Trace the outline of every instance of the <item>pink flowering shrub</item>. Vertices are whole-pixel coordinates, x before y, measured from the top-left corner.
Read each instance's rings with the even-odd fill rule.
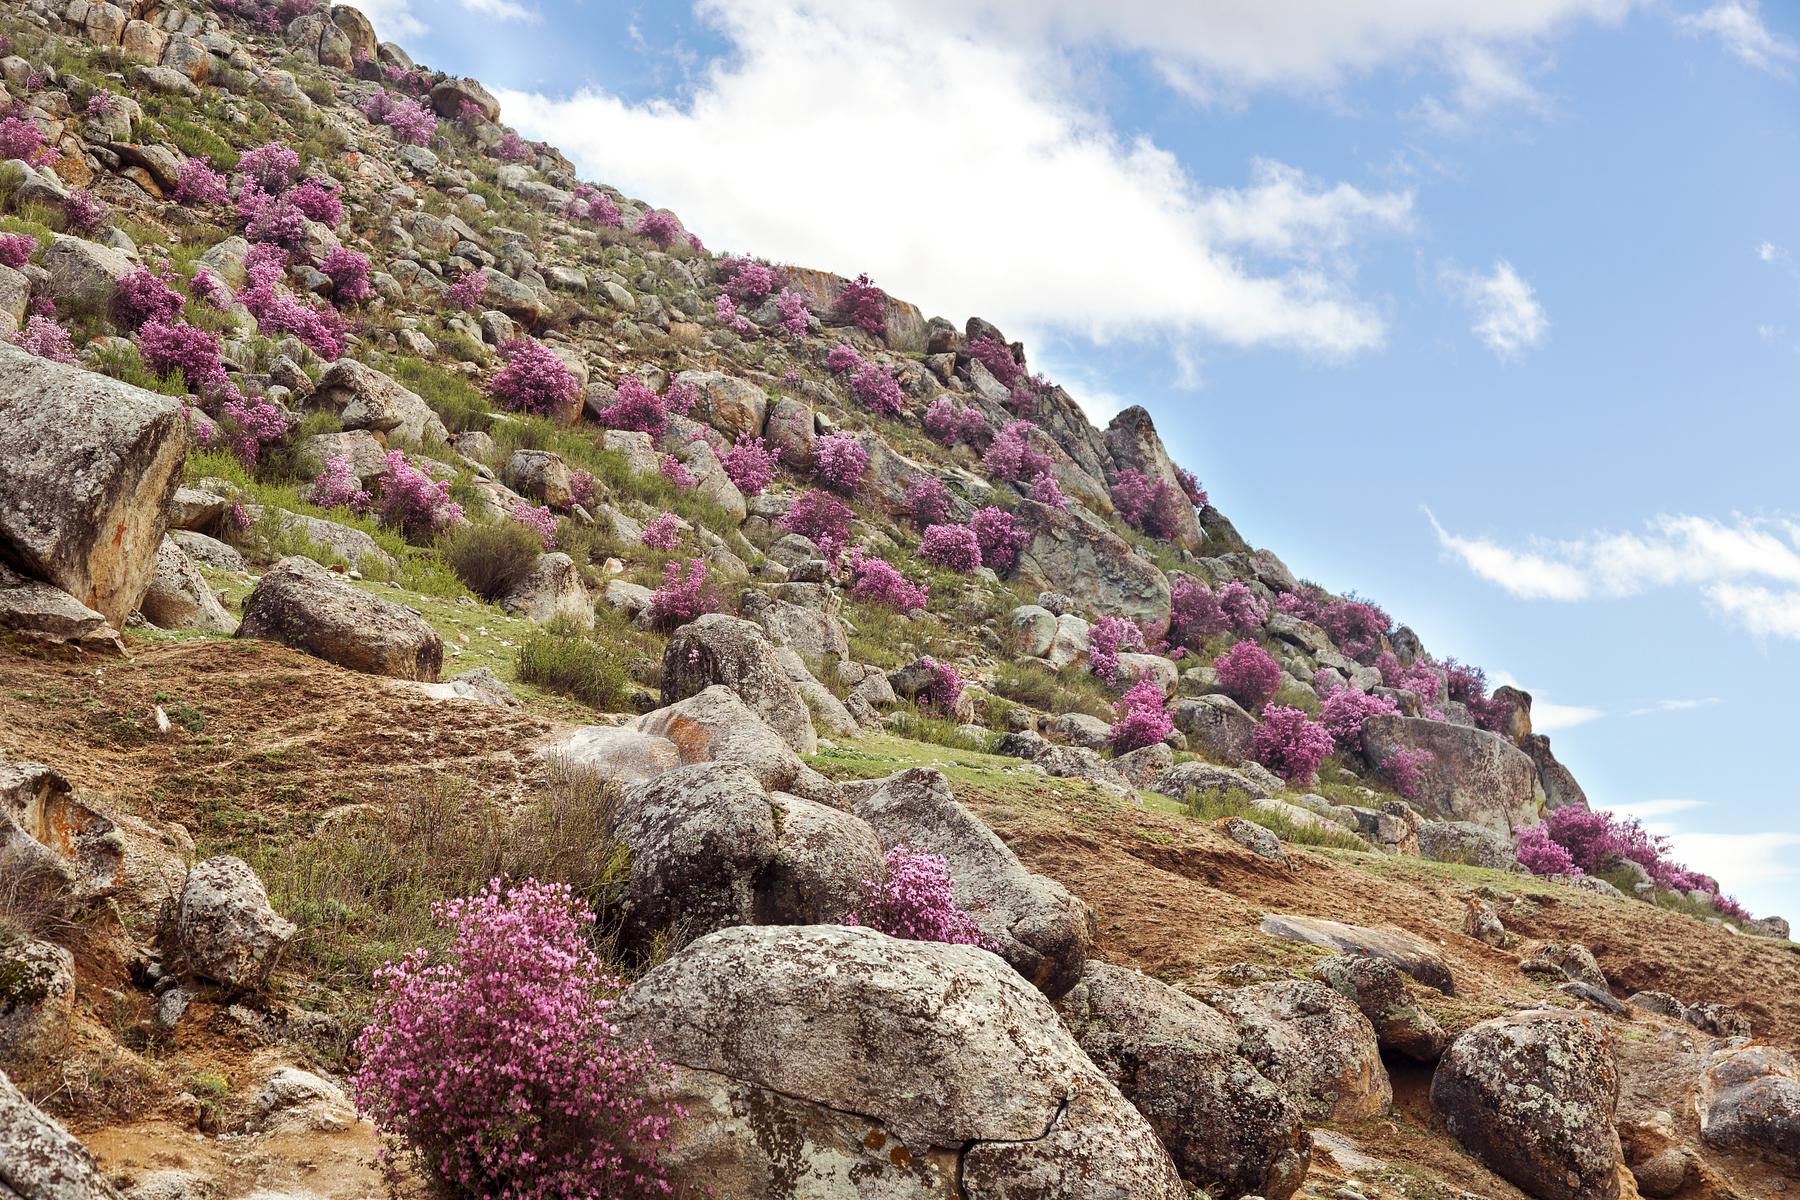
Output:
[[[585,507],[590,506],[596,498],[595,479],[592,473],[585,469],[578,468],[572,471],[570,489],[573,503]]]
[[[1007,423],[993,439],[982,459],[983,465],[996,477],[1009,481],[1030,481],[1050,470],[1052,462],[1050,455],[1032,446],[1032,436],[1038,427],[1030,421],[1016,420]]]
[[[859,371],[866,365],[866,361],[856,349],[847,343],[838,343],[827,352],[825,363],[827,370],[835,374],[849,373]]]
[[[140,265],[130,270],[117,281],[113,299],[113,314],[115,322],[124,330],[134,331],[150,320],[171,321],[180,313],[185,299],[167,283],[175,276],[166,263],[154,269]]]
[[[1227,581],[1219,590],[1218,597],[1220,610],[1231,629],[1239,634],[1248,634],[1262,627],[1269,613],[1269,605],[1240,580]]]
[[[225,398],[219,409],[219,425],[226,435],[233,453],[244,466],[251,467],[257,462],[263,449],[284,440],[289,430],[289,418],[282,410],[263,397],[246,398],[230,387],[224,392]]]
[[[719,260],[718,271],[725,293],[736,301],[753,304],[761,302],[777,289],[781,280],[780,272],[769,264],[752,259],[727,256]]]
[[[869,927],[892,937],[996,949],[981,933],[975,918],[957,905],[945,857],[911,850],[902,841],[887,851],[881,878],[861,881],[862,896],[855,910],[843,918],[846,925]]]
[[[591,940],[594,915],[576,902],[568,886],[527,880],[506,887],[496,878],[477,896],[434,903],[433,920],[451,939],[440,959],[421,948],[375,972],[378,999],[373,1018],[355,1042],[360,1065],[350,1082],[358,1109],[387,1136],[400,1140],[426,1170],[460,1193],[509,1200],[584,1200],[590,1196],[671,1192],[656,1149],[682,1110],[668,1098],[673,1076],[647,1043],[629,1046],[606,1017],[623,983],[607,974]]]
[[[1030,540],[1029,532],[1018,526],[1013,514],[997,507],[989,506],[977,510],[970,518],[969,527],[975,534],[980,550],[982,564],[1003,575],[1012,569],[1021,550]]]
[[[959,408],[949,397],[941,397],[928,407],[922,422],[928,434],[945,445],[954,445],[958,440],[977,445],[988,437],[989,428],[985,417],[975,407]]]
[[[1170,642],[1196,649],[1209,638],[1225,630],[1229,623],[1220,603],[1219,595],[1205,584],[1189,577],[1181,577],[1171,587]]]
[[[1221,685],[1230,696],[1246,709],[1253,712],[1267,703],[1279,686],[1282,671],[1273,658],[1253,641],[1247,639],[1236,642],[1227,652],[1213,660]]]
[[[845,284],[835,299],[831,315],[835,324],[855,326],[874,336],[883,336],[885,332],[887,296],[865,273]]]
[[[821,484],[842,494],[851,494],[862,480],[868,465],[869,453],[856,436],[847,432],[828,435],[817,439],[814,444],[814,477]]]
[[[1206,492],[1195,475],[1186,469],[1176,466],[1174,471],[1178,485],[1190,503],[1197,509],[1204,509],[1209,505],[1209,499]]]
[[[804,293],[784,287],[776,298],[778,320],[783,329],[790,337],[799,338],[806,336],[810,326],[810,307]]]
[[[369,493],[361,487],[350,462],[344,455],[334,454],[327,457],[307,496],[308,502],[321,508],[347,508],[357,512],[366,511],[371,501]]]
[[[463,520],[463,507],[450,498],[450,483],[446,480],[436,480],[411,463],[402,451],[395,449],[385,453],[383,473],[376,480],[375,510],[383,522],[401,530],[410,538],[422,540]]]
[[[22,270],[28,263],[37,248],[37,241],[32,235],[21,233],[0,234],[0,264],[14,270]]]
[[[1128,524],[1150,537],[1162,540],[1173,538],[1180,530],[1180,505],[1177,490],[1166,480],[1153,480],[1142,472],[1129,468],[1117,472],[1112,487],[1112,498],[1119,515]]]
[[[1047,471],[1033,479],[1027,494],[1031,500],[1059,511],[1067,511],[1068,501],[1053,474]]]
[[[932,524],[925,529],[918,554],[926,561],[958,573],[972,572],[981,565],[981,555],[979,542],[974,531],[965,526],[942,524]]]
[[[307,219],[334,228],[342,221],[342,200],[337,190],[318,180],[307,179],[287,193],[286,200],[302,213]]]
[[[1576,865],[1590,874],[1603,872],[1622,860],[1642,866],[1658,887],[1684,892],[1697,890],[1717,895],[1717,882],[1670,859],[1668,839],[1648,831],[1635,819],[1622,819],[1609,812],[1565,806],[1549,813],[1546,824],[1550,838],[1567,850]]]
[[[1252,738],[1251,752],[1255,760],[1291,783],[1306,783],[1313,779],[1319,765],[1332,750],[1332,736],[1324,727],[1312,721],[1303,710],[1270,703],[1266,708]]]
[[[1381,672],[1384,686],[1413,691],[1425,705],[1435,704],[1439,699],[1441,681],[1428,660],[1421,658],[1410,666],[1402,666],[1397,656],[1390,650],[1384,650],[1377,657],[1373,665]]]
[[[600,412],[599,419],[602,424],[613,429],[644,432],[657,439],[666,431],[671,411],[685,415],[693,403],[693,391],[673,384],[660,396],[637,377],[627,376],[619,381],[613,401]]]
[[[529,337],[519,337],[504,343],[498,350],[505,364],[490,384],[490,397],[506,410],[544,416],[566,410],[579,399],[579,386],[574,375],[559,357],[541,342]]]
[[[319,270],[331,280],[333,285],[332,296],[334,302],[340,305],[358,304],[374,297],[375,291],[370,281],[371,267],[367,256],[340,246],[332,249],[320,264]]]
[[[143,362],[154,373],[161,376],[180,370],[188,390],[209,397],[220,393],[229,385],[221,354],[221,342],[217,335],[184,323],[151,319],[138,330],[137,348]]]
[[[754,327],[751,321],[739,313],[735,302],[729,294],[721,293],[715,300],[715,318],[727,328],[741,336],[750,334]]]
[[[1113,686],[1118,686],[1120,667],[1119,656],[1121,652],[1142,652],[1145,648],[1142,629],[1124,618],[1109,614],[1100,617],[1089,629],[1089,664],[1093,673]]]
[[[1466,704],[1486,698],[1486,673],[1480,668],[1459,663],[1455,658],[1446,660],[1442,665],[1445,673],[1447,698],[1452,701]]]
[[[446,291],[445,298],[447,303],[456,308],[471,312],[479,310],[487,288],[487,278],[484,270],[477,269],[463,273]]]
[[[948,488],[936,476],[918,475],[909,480],[905,487],[904,506],[909,516],[922,528],[945,521],[950,507],[951,498]]]
[[[522,162],[530,158],[534,152],[531,145],[514,130],[506,130],[494,152],[495,156],[503,162],[513,163]]]
[[[688,467],[672,454],[664,454],[659,463],[659,473],[681,492],[685,492],[697,485],[697,480]]]
[[[734,444],[720,459],[722,468],[735,486],[747,496],[759,495],[774,478],[777,472],[778,454],[766,446],[764,439],[760,436],[739,435]]]
[[[850,592],[855,599],[880,604],[903,613],[925,608],[928,601],[928,590],[925,586],[912,583],[889,563],[878,557],[866,556],[859,546],[851,550],[848,558],[851,580]]]
[[[914,704],[923,711],[934,712],[945,717],[954,716],[966,685],[960,672],[953,664],[942,662],[928,656],[919,661],[928,674],[925,686],[911,697]]]
[[[198,158],[185,158],[179,167],[177,184],[171,196],[176,202],[189,205],[212,206],[224,204],[229,198],[225,177],[205,160]]]
[[[1393,627],[1388,615],[1376,605],[1353,596],[1324,603],[1314,619],[1346,655],[1362,661],[1375,653],[1380,639]]]
[[[13,344],[36,356],[67,365],[75,365],[77,361],[69,332],[53,318],[34,313],[28,318],[25,328],[13,336]]]
[[[1424,771],[1435,761],[1435,755],[1428,749],[1396,748],[1383,758],[1380,764],[1381,773],[1400,796],[1409,800],[1417,799],[1423,780]]]
[[[1121,754],[1160,743],[1173,731],[1173,722],[1167,710],[1162,686],[1153,679],[1145,678],[1135,683],[1115,705],[1115,720],[1110,730],[1110,744],[1115,754]]]
[[[817,489],[809,489],[796,499],[780,522],[781,528],[813,541],[833,559],[848,539],[852,511],[834,496]]]
[[[524,501],[515,501],[510,514],[513,521],[536,534],[545,552],[550,550],[555,543],[557,527],[557,519],[547,506],[534,506]]]
[[[235,205],[246,239],[254,243],[278,246],[291,251],[301,250],[307,239],[307,218],[305,213],[285,195],[269,193],[247,182],[239,190]]]
[[[1010,347],[990,335],[985,335],[968,344],[967,351],[970,358],[978,362],[1003,386],[1010,388],[1021,372]]]
[[[272,245],[252,246],[245,259],[247,286],[237,292],[236,299],[244,305],[256,320],[261,331],[271,337],[290,332],[327,360],[335,360],[343,355],[347,334],[341,317],[330,308],[314,308],[300,302],[280,286],[285,274],[286,253]]]
[[[584,220],[608,228],[623,228],[622,215],[616,203],[605,192],[586,184],[577,187],[563,211],[564,217],[571,220]]]
[[[904,397],[898,382],[889,371],[875,363],[867,363],[852,377],[850,388],[853,397],[871,411],[883,416],[894,416],[899,414],[904,406]]]
[[[21,116],[8,116],[0,120],[0,161],[21,160],[34,167],[44,165],[53,154],[44,144],[43,134],[33,120]]]
[[[91,235],[99,231],[110,218],[110,209],[91,191],[86,189],[70,190],[62,200],[62,215],[66,227],[78,234]]]
[[[1342,752],[1359,754],[1363,751],[1362,729],[1363,721],[1368,717],[1384,715],[1398,715],[1399,710],[1394,701],[1384,696],[1360,692],[1350,687],[1338,687],[1324,699],[1321,711],[1321,722],[1330,733],[1337,748]]]
[[[660,209],[647,212],[640,219],[634,231],[666,251],[681,237],[682,228],[678,219],[667,210]]]
[[[707,583],[707,569],[702,559],[692,558],[685,562],[674,560],[665,564],[661,584],[653,593],[650,612],[656,623],[665,628],[672,628],[689,622],[706,613],[717,610],[718,603]]]
[[[1568,851],[1552,837],[1547,824],[1540,822],[1518,830],[1515,854],[1518,862],[1533,874],[1540,876],[1576,876],[1584,874]]]
[[[361,103],[358,108],[370,122],[388,127],[399,142],[421,146],[427,145],[435,134],[438,123],[436,116],[426,104],[404,97],[398,97],[383,88]]]
[[[649,548],[667,553],[675,550],[679,534],[679,518],[673,513],[665,511],[645,524],[641,538],[642,544]]]
[[[251,184],[266,193],[280,194],[286,191],[298,181],[301,171],[301,162],[297,152],[276,142],[271,142],[246,151],[239,156],[238,172]]]

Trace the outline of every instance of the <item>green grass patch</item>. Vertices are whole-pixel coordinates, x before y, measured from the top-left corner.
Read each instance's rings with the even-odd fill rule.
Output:
[[[618,648],[581,633],[549,627],[531,633],[519,648],[517,656],[517,677],[524,682],[572,697],[600,711],[617,711],[623,708],[629,696],[627,671]]]
[[[1284,842],[1345,850],[1368,851],[1368,844],[1348,831],[1313,825],[1291,818],[1286,813],[1259,808],[1251,798],[1236,790],[1191,791],[1185,799],[1185,814],[1191,818],[1210,821],[1231,817],[1238,817],[1268,829]]]

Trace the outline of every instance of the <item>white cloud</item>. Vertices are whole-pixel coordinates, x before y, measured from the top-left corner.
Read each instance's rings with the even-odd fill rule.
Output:
[[[1676,17],[1676,27],[1691,36],[1712,36],[1718,38],[1728,51],[1753,68],[1782,77],[1789,76],[1788,66],[1800,60],[1800,51],[1792,40],[1773,33],[1763,21],[1758,0],[1722,0],[1698,14],[1684,15]]]
[[[421,37],[429,32],[429,27],[412,11],[411,0],[358,0],[357,7],[370,21],[381,40],[395,40]]]
[[[1531,714],[1533,730],[1540,733],[1550,733],[1577,727],[1605,717],[1604,710],[1589,706],[1559,704],[1540,700],[1534,697]]]
[[[459,0],[462,7],[470,13],[503,21],[515,21],[527,24],[537,24],[542,19],[538,13],[512,0]]]
[[[633,103],[598,89],[563,98],[512,92],[500,96],[510,119],[529,136],[553,140],[591,174],[672,207],[710,243],[847,273],[869,270],[885,288],[946,316],[979,313],[1008,328],[1040,328],[1106,340],[1200,337],[1235,346],[1276,346],[1337,358],[1380,345],[1385,327],[1375,306],[1355,293],[1351,246],[1411,228],[1413,195],[1317,181],[1282,163],[1255,162],[1247,187],[1210,188],[1152,140],[1120,132],[1082,103],[1078,71],[1063,54],[1034,37],[996,38],[982,20],[1025,20],[1029,14],[998,2],[972,17],[936,0],[923,8],[890,3],[827,4],[822,0],[702,0],[697,9],[730,42],[730,52],[706,65],[682,99]],[[1102,25],[1069,3],[1030,17],[1040,34],[1062,22],[1099,37]],[[1147,4],[1126,5],[1122,35],[1154,45]]]
[[[1709,606],[1730,622],[1759,638],[1773,637],[1790,640],[1800,640],[1800,591],[1776,591],[1767,587],[1729,583],[1719,583],[1706,588],[1705,595]]]
[[[1634,803],[1610,806],[1610,811],[1620,817],[1637,819],[1648,824],[1657,818],[1706,807],[1706,802],[1692,799],[1669,798],[1648,800]]]
[[[1475,573],[1522,599],[1551,599],[1567,601],[1584,599],[1589,593],[1588,581],[1578,567],[1536,554],[1514,551],[1488,540],[1467,538],[1449,534],[1428,507],[1426,513],[1442,547],[1457,555]]]
[[[1663,713],[1691,711],[1720,704],[1723,699],[1716,697],[1684,699],[1664,699],[1647,706],[1633,710],[1628,715],[1632,717]]]
[[[1765,239],[1756,246],[1756,253],[1759,260],[1765,263],[1771,263],[1787,258],[1787,250]]]
[[[1471,331],[1497,356],[1504,360],[1517,358],[1526,350],[1539,344],[1548,330],[1550,322],[1531,285],[1505,259],[1498,259],[1489,273],[1464,270],[1452,264],[1444,264],[1440,273],[1450,289],[1469,307],[1473,316]]]
[[[1742,833],[1713,833],[1676,830],[1668,833],[1674,857],[1688,866],[1717,879],[1726,894],[1740,894],[1737,889],[1766,888],[1771,884],[1800,880],[1800,833],[1781,831]]]

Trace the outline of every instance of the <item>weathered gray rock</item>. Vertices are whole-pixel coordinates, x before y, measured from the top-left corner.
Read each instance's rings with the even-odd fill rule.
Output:
[[[773,729],[792,750],[804,754],[816,750],[817,738],[804,700],[777,660],[772,646],[760,627],[741,619],[717,613],[705,615],[676,630],[667,644],[662,662],[661,699],[666,706],[695,695],[713,684],[725,684]]]
[[[1521,965],[1521,969],[1530,972],[1553,975],[1590,984],[1604,991],[1609,985],[1604,973],[1589,950],[1578,943],[1547,942],[1535,954]]]
[[[1190,761],[1176,765],[1163,773],[1156,781],[1152,790],[1175,799],[1186,799],[1191,793],[1238,793],[1241,797],[1254,800],[1271,798],[1269,789],[1241,771],[1200,761]]]
[[[1083,1050],[1152,1125],[1185,1181],[1210,1193],[1237,1196],[1253,1193],[1275,1200],[1284,1200],[1296,1190],[1307,1171],[1312,1147],[1297,1107],[1239,1054],[1239,1035],[1233,1023],[1214,1009],[1139,972],[1089,960],[1078,983],[1057,1002],[1058,1011]]]
[[[307,400],[308,407],[336,413],[346,430],[365,430],[417,444],[443,443],[449,440],[448,430],[423,398],[376,369],[347,357],[331,364]]]
[[[1541,1200],[1617,1200],[1622,1156],[1614,1124],[1619,1078],[1606,1027],[1598,1017],[1563,1010],[1509,1014],[1473,1025],[1454,1040],[1434,1075],[1430,1095],[1432,1106],[1449,1130],[1481,1163]]]
[[[228,635],[235,632],[238,623],[225,609],[199,572],[195,564],[172,538],[165,536],[157,552],[155,573],[139,607],[146,619],[163,629],[191,629]]]
[[[1170,609],[1170,589],[1163,572],[1085,508],[1076,505],[1062,512],[1029,500],[1022,500],[1015,514],[1030,538],[1021,554],[1014,576],[1027,586],[1067,593],[1088,610],[1119,615],[1142,625],[1152,639],[1167,631]]]
[[[0,342],[0,555],[23,573],[55,585],[118,629],[138,607],[153,575],[186,451],[186,423],[180,403],[88,371],[56,364]]]
[[[1049,746],[1033,760],[1036,766],[1052,777],[1080,779],[1094,785],[1116,799],[1129,803],[1139,803],[1132,785],[1095,751],[1084,747],[1070,746]]]
[[[1248,756],[1256,725],[1256,720],[1234,700],[1224,695],[1205,695],[1177,700],[1171,707],[1171,715],[1177,729],[1187,736],[1191,746],[1228,765],[1243,763]]]
[[[430,682],[437,680],[442,660],[442,639],[424,619],[410,609],[359,591],[309,559],[294,557],[281,560],[263,576],[245,602],[237,636],[277,641],[355,671]]]
[[[349,1129],[357,1119],[353,1104],[341,1088],[320,1076],[292,1067],[281,1067],[270,1074],[256,1098],[255,1109],[261,1131],[267,1133],[336,1133]]]
[[[69,235],[56,235],[54,242],[42,252],[41,264],[48,274],[45,291],[61,313],[107,316],[118,282],[134,267],[131,259],[122,251]]]
[[[0,1059],[13,1059],[65,1028],[71,1016],[76,983],[73,955],[61,946],[27,937],[9,934],[8,940],[0,940]],[[0,1151],[6,1148],[0,1139]]]
[[[1321,918],[1271,913],[1263,917],[1259,927],[1266,934],[1321,947],[1340,953],[1372,956],[1386,960],[1415,979],[1448,995],[1455,995],[1450,969],[1435,949],[1409,934],[1396,930],[1356,926]]]
[[[221,855],[195,865],[182,889],[177,910],[177,939],[184,958],[193,971],[233,989],[254,990],[262,986],[296,928],[272,909],[260,878],[242,859]]]
[[[1529,758],[1503,738],[1478,729],[1428,719],[1378,715],[1364,720],[1363,731],[1366,758],[1374,765],[1399,748],[1430,750],[1434,760],[1422,770],[1416,803],[1427,815],[1446,820],[1471,822],[1503,837],[1538,820],[1537,770]]]
[[[1408,998],[1404,974],[1387,960],[1363,955],[1337,955],[1320,960],[1313,965],[1311,976],[1351,1001],[1371,1023],[1382,1050],[1400,1053],[1422,1062],[1437,1062],[1448,1040],[1442,1027]]]
[[[513,452],[501,476],[507,486],[530,499],[554,509],[566,509],[572,502],[572,474],[561,456],[547,451],[522,449]]]
[[[717,683],[677,703],[645,715],[634,722],[637,731],[672,742],[682,763],[731,762],[744,766],[754,774],[765,789],[772,791],[805,791],[800,781],[807,770],[779,735],[731,689]]]
[[[715,371],[684,371],[677,376],[677,381],[691,385],[696,390],[696,402],[691,415],[718,430],[730,441],[742,436],[756,436],[762,433],[768,406],[768,395],[765,389],[749,381]]]
[[[835,924],[843,921],[862,903],[863,881],[879,881],[886,870],[882,845],[873,828],[859,817],[824,804],[781,792],[772,796],[779,826],[775,852],[763,899],[762,914],[767,924]]]
[[[1231,990],[1211,997],[1212,1006],[1235,1021],[1245,1056],[1310,1119],[1350,1122],[1384,1114],[1393,1102],[1392,1086],[1382,1062],[1374,1029],[1354,1004],[1326,985],[1308,981],[1279,980]]]
[[[1760,1154],[1800,1169],[1800,1063],[1791,1053],[1773,1046],[1753,1045],[1721,1051],[1702,1077],[1695,1102],[1700,1114],[1702,1139],[1711,1146]]]
[[[120,1196],[83,1145],[55,1120],[41,1111],[22,1093],[4,1072],[0,1072],[0,1154],[0,1194],[20,1200],[119,1200]]]
[[[959,905],[973,914],[982,931],[1004,959],[1053,999],[1067,990],[1079,976],[1096,931],[1093,911],[1059,884],[1029,872],[990,829],[954,799],[947,780],[936,770],[916,768],[849,790],[851,810],[868,822],[887,846],[904,841],[912,849],[945,856]]]
[[[1418,831],[1418,852],[1420,856],[1438,861],[1461,863],[1493,869],[1510,870],[1517,864],[1512,839],[1485,826],[1465,821],[1420,821]]]
[[[1150,788],[1162,774],[1173,766],[1173,750],[1162,742],[1115,757],[1110,764],[1111,768],[1137,788]]]
[[[1173,491],[1176,502],[1169,507],[1175,523],[1173,542],[1191,549],[1200,549],[1205,540],[1191,504],[1187,503],[1175,471],[1175,465],[1166,450],[1147,411],[1140,406],[1132,405],[1114,416],[1103,435],[1114,472],[1130,469],[1140,472],[1156,483],[1164,483]]]
[[[124,839],[112,821],[75,797],[67,780],[49,767],[33,762],[9,762],[0,756],[0,853],[19,859],[33,869],[46,871],[64,881],[77,896],[85,898],[110,893],[123,882],[126,853]]]
[[[444,79],[434,86],[430,94],[430,102],[439,115],[453,120],[459,118],[465,105],[473,105],[489,122],[497,122],[500,114],[500,104],[480,82],[467,78]]]
[[[346,566],[363,571],[387,574],[397,571],[399,564],[368,534],[359,529],[302,513],[292,513],[276,508],[246,503],[245,509],[255,522],[270,521],[288,533],[305,539],[320,551],[341,560]]]
[[[1292,866],[1278,836],[1270,830],[1242,817],[1231,816],[1219,819],[1212,826],[1225,836],[1260,857],[1286,867]]]
[[[28,641],[52,645],[73,644],[97,650],[124,653],[124,646],[118,631],[100,614],[53,585],[23,576],[0,562],[0,631]]]
[[[1589,806],[1585,793],[1568,768],[1559,762],[1551,751],[1550,739],[1545,735],[1528,733],[1518,740],[1517,745],[1535,764],[1545,799],[1545,809],[1551,810],[1567,806],[1585,809]]]
[[[602,781],[629,785],[641,782],[683,765],[683,760],[675,743],[667,738],[626,726],[588,726],[578,728],[563,739],[545,748],[544,756],[560,762],[575,770],[590,773]]]
[[[1184,1188],[1152,1129],[1076,1045],[1045,1000],[987,952],[972,947],[897,940],[864,928],[732,928],[699,940],[629,988],[612,1014],[630,1040],[646,1038],[675,1066],[675,1098],[689,1114],[676,1123],[661,1151],[678,1182],[707,1185],[717,1194],[784,1200],[851,1195],[910,1200],[966,1195],[1041,1200],[1183,1200]]]
[[[584,629],[592,629],[595,620],[593,600],[574,561],[568,554],[559,551],[539,555],[531,571],[497,602],[503,610],[538,624],[547,624],[560,618],[570,621]]]

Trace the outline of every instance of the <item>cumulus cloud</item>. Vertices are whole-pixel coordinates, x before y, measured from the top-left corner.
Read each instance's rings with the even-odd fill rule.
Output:
[[[1246,164],[1247,182],[1232,187],[1200,179],[1163,146],[1116,128],[1082,102],[1077,69],[1055,48],[1029,38],[997,38],[944,5],[933,20],[893,3],[838,5],[812,0],[706,0],[697,7],[730,45],[730,52],[705,65],[683,98],[636,103],[593,88],[565,97],[509,92],[500,96],[511,120],[529,135],[558,143],[589,173],[666,204],[715,246],[749,247],[788,261],[851,273],[867,269],[889,290],[953,318],[975,311],[1008,327],[1066,332],[1100,340],[1198,337],[1233,346],[1272,346],[1337,358],[1381,345],[1385,328],[1377,304],[1357,294],[1352,249],[1372,238],[1403,233],[1413,227],[1413,194],[1316,179],[1272,160]],[[1075,21],[1073,7],[1043,19]],[[942,179],[933,164],[955,164]]]
[[[410,0],[359,0],[357,6],[368,18],[381,40],[393,40],[424,37],[430,29],[413,10]]]
[[[1464,270],[1448,263],[1442,269],[1442,276],[1452,291],[1470,310],[1472,317],[1471,331],[1497,356],[1504,360],[1516,359],[1526,350],[1538,345],[1547,333],[1550,322],[1531,285],[1505,259],[1498,259],[1488,273]]]
[[[1581,600],[1596,596],[1623,597],[1658,588],[1691,587],[1700,589],[1707,607],[1725,620],[1757,636],[1800,640],[1800,524],[1788,519],[1734,516],[1729,522],[1691,515],[1664,515],[1650,520],[1644,533],[1609,533],[1562,541],[1534,540],[1528,550],[1514,549],[1491,540],[1458,535],[1446,530],[1429,509],[1425,510],[1441,547],[1462,561],[1474,573],[1522,599]]]
[[[1777,891],[1772,885],[1800,882],[1800,833],[1781,831],[1733,833],[1686,831],[1677,829],[1666,833],[1677,860],[1720,881],[1723,892],[1741,896],[1752,888],[1764,893]]]
[[[1800,50],[1793,41],[1772,32],[1762,18],[1758,0],[1722,0],[1699,13],[1677,16],[1676,27],[1690,36],[1708,36],[1716,38],[1734,56],[1751,67],[1781,77],[1791,77],[1791,66],[1800,60]]]
[[[1708,807],[1705,801],[1682,798],[1664,798],[1611,806],[1610,811],[1620,817],[1637,819],[1655,832],[1666,832],[1668,827],[1653,824],[1657,819],[1678,813]]]

